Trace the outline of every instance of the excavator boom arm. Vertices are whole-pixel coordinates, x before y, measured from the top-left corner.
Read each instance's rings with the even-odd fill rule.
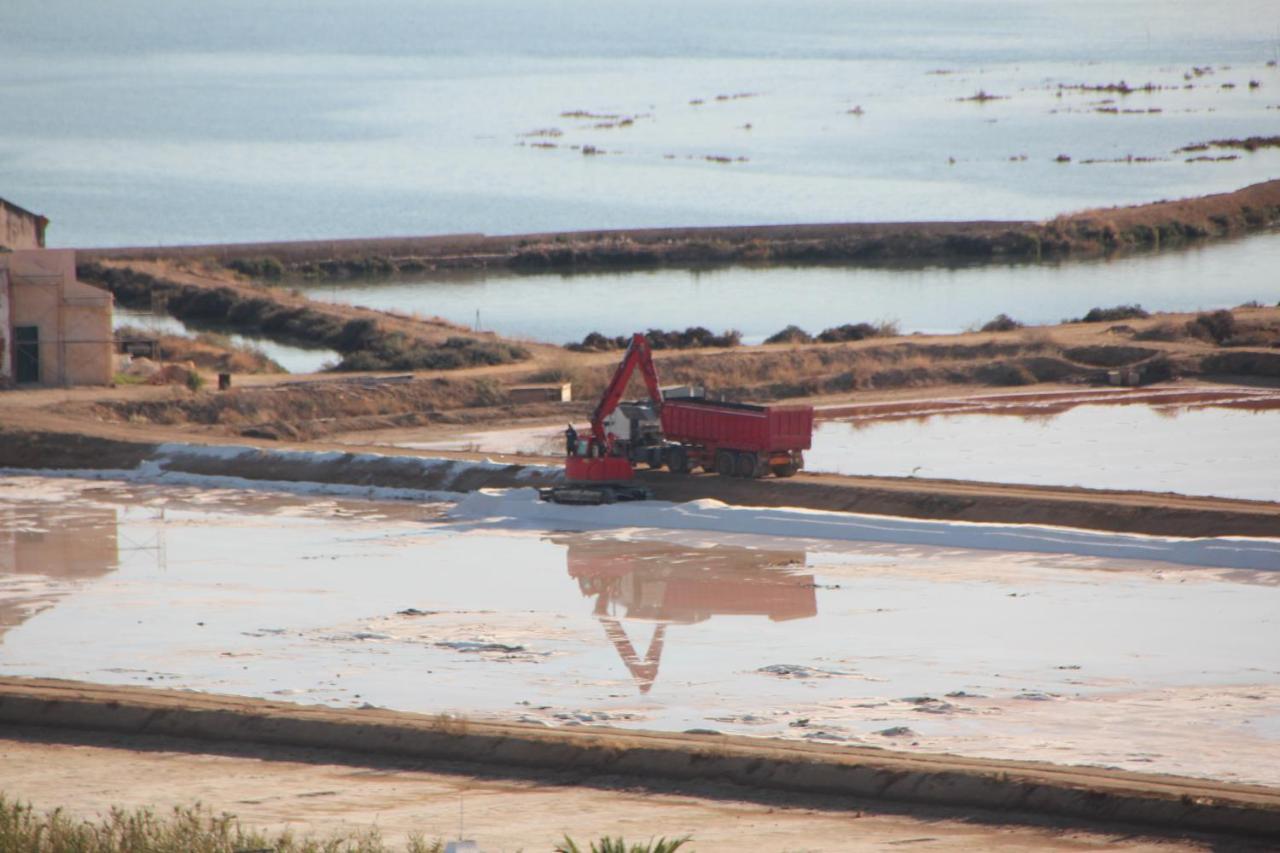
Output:
[[[637,366],[640,368],[650,397],[660,411],[663,401],[658,377],[647,338],[642,334],[636,333],[629,344],[623,358],[606,388],[591,418],[591,430],[598,445],[602,448],[607,446],[604,424],[606,418],[616,409]]]

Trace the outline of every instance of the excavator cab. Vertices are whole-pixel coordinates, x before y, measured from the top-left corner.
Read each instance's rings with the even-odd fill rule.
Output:
[[[647,339],[636,333],[592,415],[589,436],[583,442],[571,425],[566,431],[565,485],[542,489],[539,494],[543,500],[569,504],[601,504],[652,498],[652,492],[646,487],[634,484],[634,470],[630,455],[631,444],[638,434],[645,437],[654,429],[660,430],[659,418],[662,396]],[[648,417],[639,407],[619,402],[637,366],[641,371],[653,402],[647,407]]]
[[[642,334],[635,334],[591,418],[591,431],[585,442],[567,440],[578,435],[571,427],[566,432],[567,455],[565,461],[566,479],[572,484],[602,484],[598,486],[567,486],[544,490],[544,499],[560,502],[593,503],[610,503],[616,500],[642,499],[650,496],[646,488],[624,485],[635,478],[629,450],[634,442],[650,440],[651,435],[661,435],[660,414],[662,396],[647,340]],[[651,403],[621,404],[621,398],[632,375],[638,366],[651,396]],[[561,500],[564,490],[575,489],[575,498],[581,498],[584,488],[593,488],[605,497],[599,500]]]
[[[628,481],[634,479],[634,470],[629,460],[625,456],[605,455],[589,455],[596,449],[594,443],[588,440],[588,455],[571,454],[565,458],[565,476],[569,481],[596,483]]]

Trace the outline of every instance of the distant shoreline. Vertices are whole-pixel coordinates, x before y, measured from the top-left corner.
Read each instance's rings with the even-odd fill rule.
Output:
[[[1172,201],[1076,212],[1045,221],[975,221],[772,225],[567,231],[509,235],[471,234],[173,246],[77,249],[79,262],[86,264],[110,260],[210,260],[259,278],[301,277],[336,278],[459,269],[504,269],[524,272],[710,266],[744,263],[879,265],[904,262],[1026,262],[1170,248],[1261,231],[1280,225],[1280,178],[1230,192]]]

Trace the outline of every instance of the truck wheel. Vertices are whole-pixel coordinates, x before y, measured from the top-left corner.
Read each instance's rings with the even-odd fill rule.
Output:
[[[745,452],[737,454],[736,465],[736,476],[744,478],[755,478],[758,466],[758,458],[755,453]]]
[[[671,472],[675,473],[688,474],[690,469],[687,451],[682,447],[674,447],[669,450],[666,455],[667,466]]]
[[[772,466],[772,470],[775,475],[780,478],[785,478],[793,476],[797,473],[797,467],[792,463],[786,463]]]
[[[716,456],[716,472],[722,476],[733,476],[735,472],[735,462],[734,455],[727,451],[719,451]]]

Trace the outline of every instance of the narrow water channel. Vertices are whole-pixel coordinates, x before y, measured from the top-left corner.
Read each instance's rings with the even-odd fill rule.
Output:
[[[1280,233],[1271,233],[1191,249],[1113,259],[1062,263],[909,269],[826,267],[738,267],[705,271],[666,269],[639,272],[517,275],[505,272],[455,274],[412,280],[346,282],[309,286],[306,293],[315,299],[436,316],[507,335],[558,343],[580,340],[592,330],[616,336],[650,328],[673,329],[699,324],[715,331],[738,329],[747,343],[757,343],[791,323],[814,333],[842,323],[894,320],[903,332],[952,333],[978,327],[1002,312],[1028,324],[1054,323],[1084,315],[1091,307],[1138,303],[1152,311],[1190,311],[1231,307],[1252,301],[1280,303]]]
[[[339,361],[340,357],[335,351],[323,348],[306,348],[278,342],[269,338],[248,336],[236,333],[219,332],[235,346],[250,347],[262,352],[290,373],[315,373]],[[188,326],[178,319],[166,314],[158,314],[147,311],[135,311],[117,306],[113,316],[113,328],[130,327],[148,330],[155,334],[190,336],[198,334],[200,330]]]

